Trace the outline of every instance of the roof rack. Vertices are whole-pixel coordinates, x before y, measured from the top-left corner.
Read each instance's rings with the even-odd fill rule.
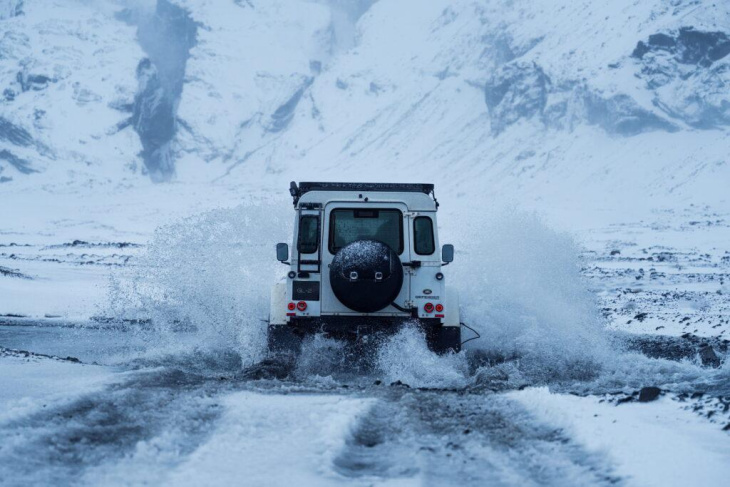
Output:
[[[294,200],[294,206],[298,203],[300,197],[308,192],[315,191],[364,191],[387,192],[420,192],[428,195],[432,195],[438,208],[438,203],[435,197],[434,184],[408,183],[364,183],[322,182],[302,182],[298,185],[293,180],[290,184],[290,193]]]

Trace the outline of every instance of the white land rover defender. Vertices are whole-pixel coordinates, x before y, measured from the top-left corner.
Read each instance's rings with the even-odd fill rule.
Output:
[[[436,218],[438,205],[432,184],[338,183],[316,182],[292,183],[290,189],[296,213],[291,261],[287,243],[277,243],[277,260],[291,267],[287,279],[272,286],[268,333],[269,349],[274,352],[298,352],[302,338],[308,334],[323,333],[329,336],[358,339],[369,334],[395,332],[405,323],[418,323],[424,331],[430,349],[438,353],[460,351],[461,341],[458,294],[455,289],[447,287],[442,267],[453,261],[453,245],[444,245],[440,253]]]

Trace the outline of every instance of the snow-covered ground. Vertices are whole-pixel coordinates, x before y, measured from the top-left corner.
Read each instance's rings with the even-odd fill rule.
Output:
[[[3,393],[0,397],[2,412],[0,419],[3,423],[26,416],[43,408],[58,407],[59,403],[69,402],[73,398],[107,386],[114,376],[113,370],[100,366],[81,364],[76,360],[68,360],[56,357],[38,356],[32,353],[1,349],[0,354],[3,370]]]
[[[730,129],[730,4],[700,0],[506,2],[499,0],[0,0],[0,406],[0,484],[124,485],[157,484],[376,485],[685,485],[722,482],[730,473],[730,364],[727,359],[730,328]],[[290,238],[291,208],[286,189],[290,180],[419,181],[436,183],[441,240],[457,245],[457,261],[444,272],[461,290],[462,315],[483,336],[456,357],[433,356],[416,330],[406,330],[373,352],[373,362],[361,365],[338,341],[315,339],[295,365],[264,362],[261,319],[266,317],[268,284],[284,269],[274,261],[273,244]],[[659,398],[645,403],[645,387],[659,387]]]
[[[629,482],[647,486],[709,484],[723,483],[725,466],[730,453],[726,435],[671,400],[663,399],[651,406],[644,404],[630,404],[619,408],[594,398],[581,398],[549,393],[546,388],[526,390],[508,394],[531,411],[541,420],[560,429],[590,450],[607,454],[609,462],[615,465],[617,475],[624,476]]]

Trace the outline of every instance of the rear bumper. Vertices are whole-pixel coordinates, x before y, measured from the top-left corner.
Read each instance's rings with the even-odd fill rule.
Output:
[[[358,342],[370,335],[386,336],[395,334],[405,326],[417,326],[423,330],[429,349],[438,353],[459,352],[461,348],[461,333],[460,326],[444,326],[439,319],[383,319],[375,320],[369,317],[352,317],[348,318],[334,317],[336,319],[306,318],[297,318],[285,325],[269,325],[269,348],[273,350],[283,347],[287,349],[298,347],[304,337],[319,334],[334,338]]]
[[[443,327],[440,319],[418,319],[403,317],[373,317],[333,316],[331,317],[318,317],[314,318],[292,317],[287,325],[304,334],[321,333],[334,336],[353,336],[377,333],[395,333],[405,326],[414,325],[426,329]]]

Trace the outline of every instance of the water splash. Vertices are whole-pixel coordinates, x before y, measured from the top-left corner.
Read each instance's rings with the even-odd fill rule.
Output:
[[[400,381],[413,387],[452,388],[483,386],[497,390],[539,384],[584,393],[603,393],[655,385],[679,391],[700,387],[708,391],[728,390],[730,367],[727,360],[722,368],[709,371],[698,363],[653,359],[627,350],[606,330],[593,294],[588,290],[580,274],[580,248],[567,236],[553,231],[534,215],[511,212],[483,221],[471,220],[459,243],[460,253],[448,281],[461,292],[462,319],[479,330],[483,339],[468,344],[466,353],[440,356],[428,350],[423,332],[416,326],[405,327],[396,334],[357,347],[318,335],[307,339],[290,378],[332,384],[354,382],[368,384],[377,378],[387,383]],[[270,204],[246,204],[236,208],[216,210],[188,218],[157,230],[144,256],[112,278],[109,315],[138,322],[128,330],[129,335],[148,344],[141,353],[138,346],[121,362],[141,366],[168,365],[205,375],[239,371],[262,360],[266,355],[265,320],[268,314],[269,290],[274,278],[286,269],[275,262],[272,242],[289,239],[291,232],[288,205],[278,201]]]
[[[465,354],[451,354],[440,356],[428,350],[424,333],[414,325],[404,328],[396,334],[383,342],[377,352],[377,362],[378,368],[386,383],[400,381],[413,387],[446,388],[460,388],[466,386],[469,382],[469,368]]]
[[[302,346],[301,353],[297,361],[295,376],[301,379],[313,379],[318,382],[323,377],[335,382],[335,377],[341,378],[343,374],[351,370],[348,347],[344,341],[327,338],[320,333],[305,340]]]
[[[620,392],[629,393],[647,386],[656,386],[665,391],[676,393],[705,393],[718,396],[726,396],[730,394],[730,361],[726,359],[721,367],[714,369],[702,367],[699,361],[689,360],[677,361],[653,358],[637,353],[618,351],[614,360],[604,366],[600,375],[590,382],[578,382],[562,385],[561,389],[584,394],[607,394]]]
[[[454,266],[455,276],[450,278],[450,285],[459,286],[462,320],[478,330],[482,338],[469,344],[467,348],[479,348],[497,356],[519,358],[522,373],[536,381],[543,382],[575,378],[591,378],[611,356],[611,346],[593,294],[589,291],[580,274],[581,266],[579,248],[569,236],[554,231],[533,214],[508,211],[495,216],[465,215],[470,225],[460,225],[464,230],[460,236],[462,253],[460,264]]]
[[[628,350],[624,341],[607,329],[594,294],[589,289],[581,274],[580,249],[570,236],[554,231],[536,215],[515,211],[506,211],[491,216],[463,215],[470,223],[457,226],[466,230],[460,234],[460,264],[454,266],[455,276],[449,276],[451,285],[457,285],[460,291],[462,319],[478,330],[483,338],[466,345],[471,353],[474,384],[489,382],[506,387],[547,384],[556,389],[595,394],[633,390],[652,385],[679,392],[700,390],[721,394],[727,393],[730,382],[730,366],[727,359],[719,370],[702,367],[699,359],[678,361],[651,358]],[[494,362],[505,362],[494,367]]]
[[[287,239],[290,234],[290,218],[285,204],[246,204],[232,209],[220,209],[187,218],[157,230],[145,253],[133,265],[114,277],[111,283],[109,313],[119,319],[148,320],[154,332],[155,346],[149,348],[148,355],[157,356],[164,362],[171,354],[187,354],[194,362],[209,352],[233,350],[240,356],[243,366],[261,360],[265,351],[265,322],[268,317],[269,291],[274,278],[283,272],[283,267],[276,262],[272,242]]]

